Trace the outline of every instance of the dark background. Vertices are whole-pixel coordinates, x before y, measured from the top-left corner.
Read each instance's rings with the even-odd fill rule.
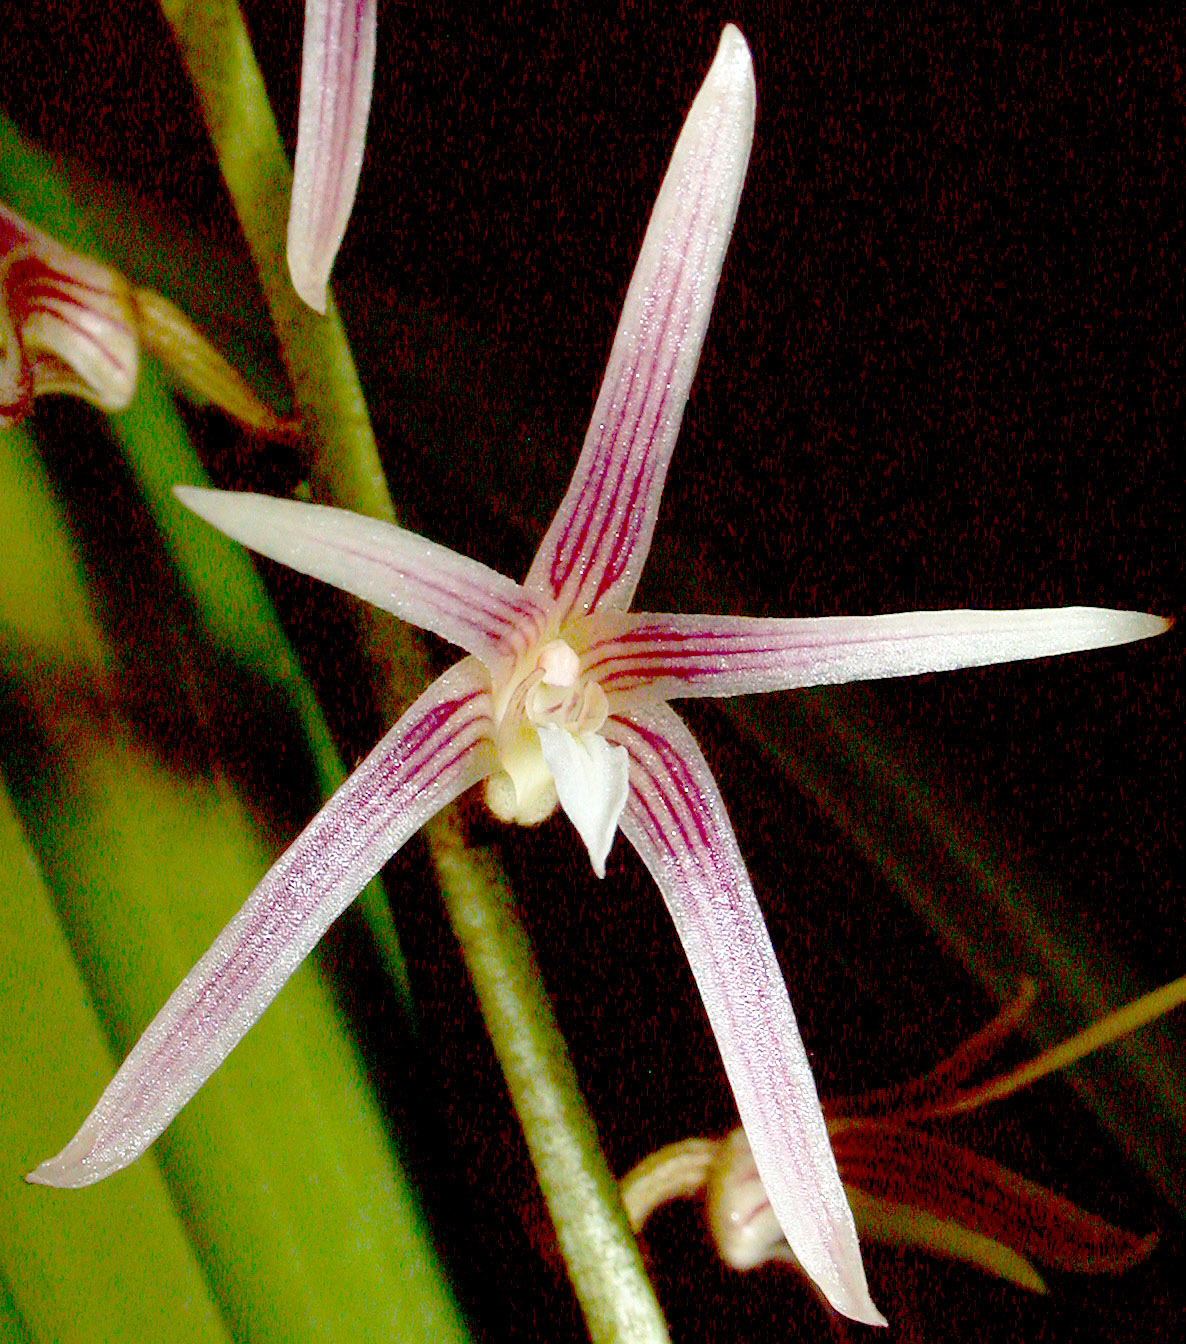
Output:
[[[919,6],[903,19],[870,19],[867,6],[753,5],[381,6],[375,97],[358,205],[333,277],[397,500],[410,526],[520,577],[575,461],[647,215],[679,127],[727,19],[739,23],[755,54],[759,115],[749,178],[637,606],[811,616],[951,606],[1113,605],[1180,615],[1185,35],[1180,20],[1125,20],[1086,10]],[[908,759],[1014,874],[1041,874],[1044,905],[1121,984],[1147,988],[1186,969],[1180,881],[1181,635],[1151,647],[882,686],[841,701]],[[785,969],[822,1092],[851,1092],[923,1069],[993,1014],[993,998],[843,830],[773,768],[735,716],[698,704],[686,713],[715,768]],[[501,1082],[420,852],[412,845],[389,872],[422,1016],[420,1055],[388,1038],[388,1006],[349,920],[327,944],[378,1084],[400,1127],[477,1329],[491,1339],[579,1338],[581,1327]],[[657,893],[621,840],[599,884],[566,823],[511,834],[473,811],[476,838],[497,845],[510,871],[611,1162],[620,1171],[661,1143],[735,1122],[713,1043]],[[97,192],[126,193],[165,236],[181,222],[219,256],[243,247],[168,32],[151,5],[34,4],[0,23],[0,99],[8,113]],[[915,1255],[869,1250],[872,1291],[901,1339],[1178,1339],[1184,1320],[1181,1215],[1061,1081],[950,1132],[1128,1227],[1165,1233],[1154,1261],[1117,1281],[1054,1275],[1047,1300]],[[660,1215],[645,1237],[654,1278],[677,1340],[861,1335],[828,1319],[798,1279],[779,1269],[739,1277],[717,1268],[692,1208]],[[117,588],[139,527],[96,415],[55,405],[36,412],[76,510],[111,519],[90,561]],[[267,572],[350,760],[379,736],[335,601]],[[210,413],[189,417],[217,482],[285,491],[304,475],[301,451],[246,441]],[[245,6],[285,141],[295,134],[301,6]],[[277,372],[249,292],[187,295],[195,317],[254,358],[264,386]],[[251,728],[231,707],[225,743],[189,743],[153,650],[145,654],[146,716],[176,749],[253,756]],[[307,795],[277,795],[280,832],[308,817]],[[775,736],[788,697],[771,697],[760,709]],[[170,284],[147,258],[141,280]]]

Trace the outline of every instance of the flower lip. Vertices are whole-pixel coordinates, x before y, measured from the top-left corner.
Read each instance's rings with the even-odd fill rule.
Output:
[[[588,796],[601,795],[612,801],[613,825],[603,813],[590,829],[598,837],[590,852],[595,869],[601,874],[620,810],[619,789],[608,784],[609,767],[604,748],[589,740],[599,733],[609,714],[608,698],[596,680],[581,675],[581,657],[563,638],[554,638],[530,648],[517,661],[503,684],[494,688],[496,743],[500,769],[485,785],[486,804],[498,819],[530,826],[547,819],[561,802],[574,821],[573,809],[583,813]],[[568,778],[566,786],[558,788],[557,770]],[[572,745],[553,735],[559,732],[573,739]],[[584,837],[587,829],[577,825]]]

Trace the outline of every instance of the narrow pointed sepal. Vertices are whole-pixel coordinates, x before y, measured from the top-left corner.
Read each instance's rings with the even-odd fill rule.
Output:
[[[998,1240],[973,1230],[954,1220],[940,1217],[924,1208],[875,1197],[858,1187],[845,1185],[860,1235],[865,1243],[876,1241],[899,1248],[906,1247],[939,1257],[963,1262],[1035,1294],[1046,1294],[1049,1289],[1034,1264],[1024,1255]]]
[[[730,24],[724,30],[715,60],[691,108],[654,207],[625,301],[601,388],[573,480],[532,564],[526,586],[554,603],[560,621],[603,605],[625,608],[633,594],[650,545],[663,484],[703,342],[746,171],[754,126],[755,88],[750,53],[740,32]]]
[[[255,433],[275,439],[296,435],[300,429],[299,418],[279,416],[252,391],[242,377],[176,306],[153,291],[136,288],[132,296],[139,338],[145,352],[155,356],[195,399],[204,404],[212,404]]]
[[[630,765],[630,795],[620,825],[651,873],[664,896],[697,983],[761,1178],[780,1227],[801,1265],[838,1312],[870,1324],[886,1324],[869,1296],[855,1225],[840,1180],[810,1068],[778,963],[714,780],[691,735],[668,706],[655,706],[606,720],[603,735],[627,749]]]
[[[328,279],[352,209],[360,176],[374,75],[376,35],[376,0],[306,0],[299,117],[292,196],[287,235],[287,259],[293,286],[302,299],[319,313],[326,313]]]
[[[607,695],[619,700],[643,689],[648,699],[730,695],[926,673],[1065,654],[1120,645],[1162,634],[1172,623],[1158,616],[1089,606],[1008,611],[953,610],[868,616],[785,619],[634,613],[602,611],[582,622],[566,637],[581,654],[585,675],[595,677]]]
[[[743,1130],[737,1129],[720,1142],[706,1176],[706,1209],[710,1233],[721,1257],[731,1268],[744,1271],[775,1262],[799,1263],[786,1242],[762,1184]],[[897,1247],[908,1247],[943,1257],[962,1260],[1034,1292],[1045,1293],[1047,1287],[1032,1264],[1014,1249],[924,1208],[875,1197],[845,1179],[845,1190],[862,1243],[873,1239]]]
[[[546,622],[546,612],[517,584],[485,566],[397,526],[335,508],[243,492],[229,492],[179,485],[174,492],[180,502],[225,534],[265,556],[335,586],[440,636],[491,664],[519,657]]]
[[[383,864],[429,817],[489,772],[493,764],[487,676],[475,661],[467,659],[435,682],[401,718],[278,861],[146,1029],[74,1139],[26,1178],[33,1183],[72,1188],[90,1185],[137,1159],[197,1092],[256,1021],[331,924]]]
[[[1025,1258],[1063,1271],[1083,1273],[1118,1273],[1147,1257],[1158,1241],[1156,1234],[1141,1236],[1121,1229],[1001,1165],[935,1135],[891,1122],[839,1120],[832,1125],[833,1147],[846,1185],[854,1185],[885,1206],[915,1209],[950,1228],[961,1228]],[[940,1234],[926,1249],[955,1258],[969,1259],[990,1273],[1000,1273],[993,1261],[968,1254],[968,1246],[955,1236],[947,1243]]]

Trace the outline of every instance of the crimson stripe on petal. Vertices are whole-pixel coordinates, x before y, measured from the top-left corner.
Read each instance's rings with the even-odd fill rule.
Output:
[[[625,607],[633,594],[651,539],[660,495],[705,332],[744,177],[753,127],[754,89],[750,56],[741,35],[731,26],[725,29],[716,59],[690,111],[659,194],[626,297],[604,379],[575,475],[531,568],[526,586],[556,602],[561,620],[603,605]]]
[[[1044,610],[915,612],[876,616],[787,619],[601,612],[579,628],[573,644],[582,654],[582,670],[611,695],[623,696],[644,686],[653,698],[739,694],[949,670],[1116,645],[1160,633],[1168,626],[1162,618],[1100,608],[1070,607]]]
[[[547,616],[541,605],[518,584],[483,565],[394,525],[334,508],[252,494],[179,487],[174,491],[182,502],[221,531],[266,556],[336,586],[452,642],[491,665],[518,657],[543,629]]]
[[[28,352],[47,352],[73,369],[84,382],[91,397],[112,410],[127,406],[134,392],[138,371],[138,338],[130,322],[123,316],[122,305],[96,286],[84,286],[47,272],[28,284],[20,300],[24,309],[22,341]]]
[[[287,238],[288,265],[295,290],[311,307],[326,312],[328,278],[354,202],[363,156],[375,61],[376,0],[307,0],[301,76],[300,108],[292,195]]]
[[[715,782],[690,733],[666,705],[610,717],[602,731],[607,740],[623,745],[629,754],[631,793],[620,826],[654,877],[668,905],[700,991],[757,1165],[779,1223],[800,1262],[837,1309],[860,1320],[882,1322],[869,1298],[856,1233],[833,1156],[810,1069],[778,963]]]
[[[141,1154],[204,1083],[255,1022],[330,925],[393,853],[432,815],[493,768],[488,675],[469,658],[436,681],[401,718],[278,861],[153,1020],[73,1140],[54,1158],[42,1164],[29,1178],[42,1184],[84,1186],[124,1167]]]
[[[123,409],[132,401],[138,373],[138,339],[133,320],[134,311],[122,280],[105,266],[67,251],[49,238],[30,230],[31,241],[0,259],[0,300],[5,310],[5,349],[4,396],[7,404],[10,384],[20,390],[22,412],[29,393],[68,392],[82,396],[107,410]]]
[[[685,238],[674,251],[680,260],[669,283],[665,284],[663,266],[655,283],[656,294],[666,293],[666,306],[659,320],[643,319],[640,325],[653,335],[653,348],[625,371],[625,387],[614,387],[608,398],[617,411],[612,427],[599,424],[590,474],[583,480],[566,529],[559,538],[549,575],[552,592],[559,596],[576,571],[582,589],[569,609],[592,610],[621,577],[635,550],[652,490],[661,491],[663,480],[656,480],[656,473],[667,468],[654,449],[669,401],[672,373],[679,350],[679,341],[668,343],[667,337],[674,327],[687,327],[687,295],[680,291],[680,281],[688,267],[687,249],[703,204],[698,200]],[[631,408],[636,382],[640,387],[637,403]]]

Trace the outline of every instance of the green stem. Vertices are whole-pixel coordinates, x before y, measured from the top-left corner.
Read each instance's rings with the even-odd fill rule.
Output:
[[[490,856],[467,849],[458,813],[451,808],[425,830],[436,873],[529,1144],[573,1284],[593,1339],[666,1340],[667,1332],[555,1019],[525,933],[515,919],[509,887]],[[229,0],[161,0],[194,84],[218,159],[256,265],[313,453],[312,482],[315,494],[340,506],[394,522],[395,515],[351,353],[333,300],[324,319],[305,306],[291,288],[285,261],[285,221],[292,176],[239,9]],[[380,703],[392,719],[429,680],[428,660],[419,639],[367,608],[362,638],[380,669]]]
[[[177,483],[209,484],[174,403],[153,360],[143,360],[133,405],[111,417],[111,426],[129,466],[215,648],[261,671],[291,706],[301,726],[319,787],[326,796],[342,783],[347,774],[321,707],[280,625],[258,573],[246,551],[189,514],[171,495]],[[70,190],[48,155],[25,139],[13,124],[0,113],[0,184],[5,200],[63,244],[86,254],[104,255],[98,237],[130,232],[126,214],[113,223]],[[362,891],[357,904],[383,966],[412,1022],[411,999],[406,968],[389,906],[377,879]],[[199,659],[199,676],[208,670]]]
[[[573,1065],[550,1005],[529,939],[514,912],[514,898],[491,853],[468,848],[455,813],[441,814],[430,825],[430,842],[450,921],[461,944],[482,1012],[521,1122],[568,1270],[593,1341],[657,1341],[667,1339],[666,1326],[642,1263],[617,1184],[605,1161],[593,1121],[580,1092]]]
[[[396,518],[353,359],[333,298],[325,318],[306,307],[292,288],[285,259],[287,207],[291,191],[291,172],[241,13],[234,0],[162,0],[162,6],[194,85],[211,140],[259,276],[313,454],[313,490],[343,507],[392,521]]]

